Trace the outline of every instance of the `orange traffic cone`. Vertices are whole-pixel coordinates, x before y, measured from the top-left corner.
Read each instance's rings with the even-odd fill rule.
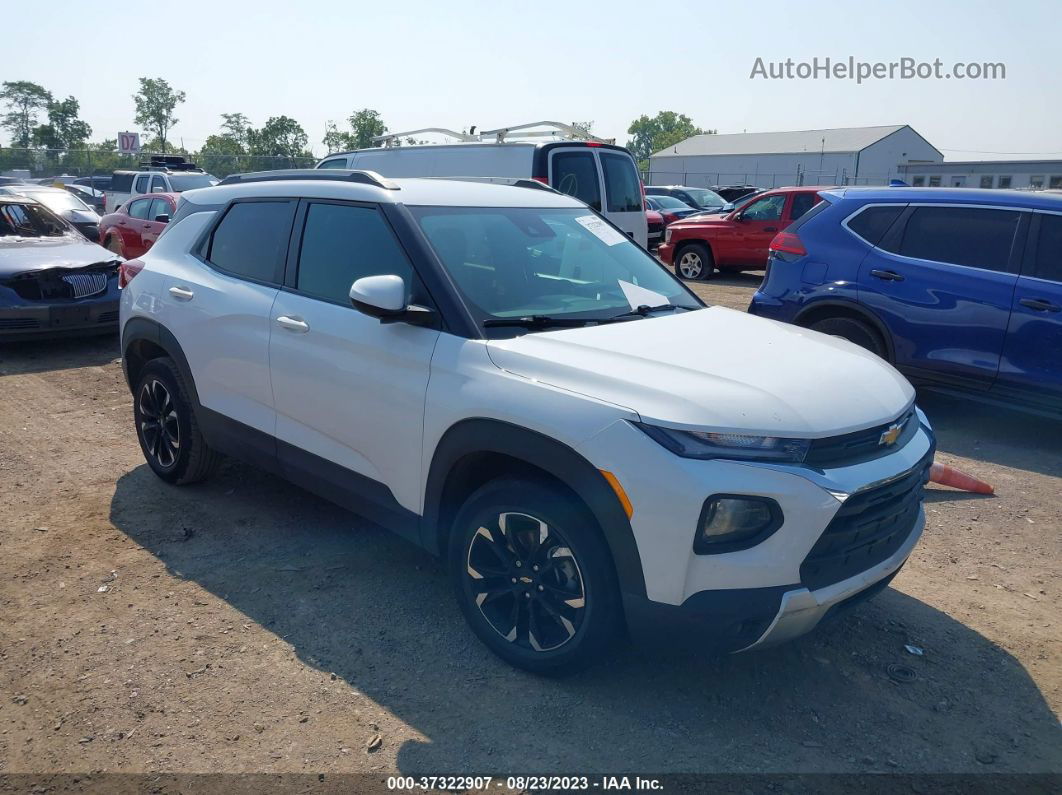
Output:
[[[931,466],[930,481],[943,485],[970,492],[982,494],[994,494],[994,487],[972,476],[959,471],[949,466],[934,462]]]

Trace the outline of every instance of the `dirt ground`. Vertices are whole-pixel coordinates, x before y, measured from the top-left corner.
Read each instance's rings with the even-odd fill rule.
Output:
[[[925,537],[891,588],[852,614],[786,646],[724,659],[623,649],[614,660],[569,679],[547,680],[513,670],[489,654],[466,629],[439,563],[409,544],[272,476],[230,461],[212,481],[192,487],[170,488],[151,474],[137,446],[115,338],[0,345],[0,773],[67,771],[477,773],[638,772],[1062,772],[1062,646],[1059,589],[1062,548],[1062,423],[926,393],[920,399],[939,435],[939,458],[996,485],[995,498],[930,488]],[[696,289],[710,301],[745,309],[758,275],[727,277]],[[896,664],[914,674],[908,682],[889,677]]]

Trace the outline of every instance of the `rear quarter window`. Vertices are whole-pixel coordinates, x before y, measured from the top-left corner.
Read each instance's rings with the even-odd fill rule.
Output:
[[[290,200],[277,201],[250,201],[233,204],[210,236],[206,259],[217,268],[235,276],[259,282],[278,284],[282,281],[282,271],[289,240],[295,205]]]
[[[871,245],[877,245],[905,208],[905,205],[869,205],[848,220],[847,225],[849,229]]]

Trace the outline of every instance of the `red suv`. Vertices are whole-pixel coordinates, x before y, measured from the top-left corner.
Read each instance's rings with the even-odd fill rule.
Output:
[[[169,220],[174,214],[179,194],[159,192],[135,196],[111,213],[100,219],[100,243],[109,250],[127,258],[135,258],[144,254],[161,234]]]
[[[665,243],[659,247],[659,256],[662,261],[675,267],[676,274],[687,279],[707,279],[718,269],[735,270],[763,269],[766,264],[769,246],[774,236],[820,201],[819,192],[829,188],[804,186],[772,189],[743,202],[729,213],[718,215],[697,215],[668,225],[665,232]]]

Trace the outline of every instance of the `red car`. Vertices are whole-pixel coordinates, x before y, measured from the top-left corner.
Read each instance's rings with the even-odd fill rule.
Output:
[[[652,209],[646,204],[645,212],[648,229],[648,248],[653,249],[663,242],[664,229],[665,225],[663,216],[657,211]]]
[[[774,236],[821,201],[818,192],[829,188],[803,186],[772,189],[740,203],[735,209],[726,214],[693,216],[668,225],[665,232],[665,243],[659,247],[659,256],[662,261],[675,267],[676,274],[687,279],[707,279],[718,269],[739,271],[765,268],[769,246]]]
[[[134,196],[113,212],[104,216],[100,221],[100,244],[111,251],[128,259],[139,257],[149,250],[175,212],[178,193],[153,193]]]

